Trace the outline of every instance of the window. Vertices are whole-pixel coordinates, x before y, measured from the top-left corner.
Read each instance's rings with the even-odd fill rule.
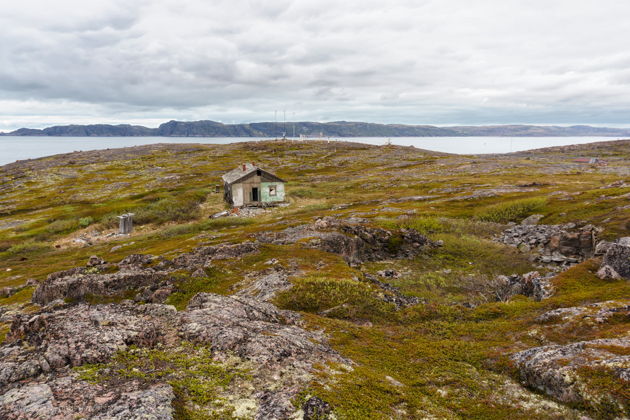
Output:
[[[269,195],[272,196],[276,196],[276,187],[275,185],[273,186],[269,186]]]

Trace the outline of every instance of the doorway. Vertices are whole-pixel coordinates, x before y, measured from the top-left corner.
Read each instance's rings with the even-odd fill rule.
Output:
[[[259,190],[257,187],[253,187],[252,190],[252,201],[257,202],[259,201]]]

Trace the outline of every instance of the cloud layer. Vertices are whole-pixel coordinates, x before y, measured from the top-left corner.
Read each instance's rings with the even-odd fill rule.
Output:
[[[287,119],[312,120],[355,120],[428,124],[555,123],[630,124],[630,49],[627,42],[630,26],[630,2],[614,0],[480,0],[473,2],[462,0],[343,0],[228,0],[106,0],[22,0],[4,8],[0,18],[0,131],[21,126],[39,127],[53,124],[99,122],[134,122],[151,125],[166,119],[210,119],[232,122],[273,120],[275,110],[287,110]]]

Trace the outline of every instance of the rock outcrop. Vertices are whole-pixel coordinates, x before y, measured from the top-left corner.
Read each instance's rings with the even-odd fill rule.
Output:
[[[514,354],[512,358],[520,372],[521,380],[527,385],[551,396],[564,403],[578,404],[596,411],[602,410],[610,415],[629,415],[627,401],[613,392],[614,387],[606,388],[597,387],[597,382],[591,380],[592,375],[609,377],[612,382],[617,382],[619,387],[627,386],[630,376],[630,340],[625,338],[584,341],[563,345],[551,345],[533,348]]]
[[[294,312],[281,310],[271,304],[250,297],[228,296],[202,293],[193,297],[186,311],[178,312],[171,305],[155,304],[137,305],[130,301],[114,304],[96,305],[60,303],[46,307],[39,313],[18,316],[14,321],[6,342],[0,349],[0,412],[4,418],[53,418],[61,413],[96,418],[170,418],[173,395],[167,374],[160,383],[149,384],[134,383],[124,375],[112,390],[113,384],[92,385],[79,379],[70,368],[87,364],[108,364],[118,352],[136,348],[176,350],[189,341],[209,349],[217,363],[240,363],[248,366],[252,386],[236,385],[229,390],[232,396],[252,401],[252,415],[260,419],[282,419],[290,417],[295,411],[291,401],[310,379],[313,365],[330,362],[348,363],[327,345],[321,333],[307,331],[301,327],[300,316]],[[77,390],[77,397],[63,397],[68,390]],[[29,417],[20,413],[32,413]]]
[[[621,418],[630,414],[630,407],[624,396],[614,390],[627,388],[630,377],[630,337],[618,327],[628,320],[630,315],[630,300],[623,299],[594,303],[582,306],[558,308],[548,311],[536,318],[537,325],[531,329],[528,335],[546,344],[516,353],[512,357],[524,384],[553,397],[563,403],[573,404],[600,414],[602,418]],[[612,338],[595,338],[604,336]],[[560,341],[559,345],[553,341]]]
[[[521,295],[531,297],[537,301],[545,299],[549,297],[553,294],[553,289],[550,280],[553,275],[541,276],[536,270],[522,275],[514,274],[509,276],[501,275],[496,277],[494,282],[497,301],[507,301],[512,297],[516,295]]]
[[[202,246],[189,253],[183,253],[172,261],[150,255],[138,254],[131,254],[117,264],[108,263],[96,256],[89,257],[86,267],[78,267],[50,274],[45,281],[38,285],[33,295],[33,302],[44,305],[59,299],[75,302],[82,302],[92,300],[132,298],[139,301],[154,303],[163,303],[174,290],[175,278],[172,273],[179,270],[186,270],[196,277],[206,276],[204,269],[211,266],[213,260],[237,258],[257,252],[259,245],[251,242],[245,242],[238,244],[226,244],[214,246]]]
[[[397,232],[393,232],[382,228],[368,226],[363,219],[339,219],[332,217],[324,217],[318,219],[312,224],[288,228],[279,232],[268,232],[257,235],[259,242],[285,245],[299,242],[308,247],[315,248],[341,255],[351,265],[355,266],[367,261],[411,257],[420,253],[427,246],[433,245],[430,240],[413,229],[402,229]]]
[[[63,299],[80,302],[94,296],[103,297],[121,297],[128,291],[134,291],[146,287],[155,287],[166,286],[170,280],[170,276],[166,273],[162,273],[151,270],[132,269],[109,274],[76,274],[65,277],[50,277],[38,286],[33,295],[33,302],[44,305],[58,299]]]
[[[596,246],[599,229],[591,225],[587,225],[579,228],[573,223],[562,225],[534,225],[528,224],[511,226],[496,239],[500,242],[516,247],[520,250],[534,253],[538,255],[536,260],[544,264],[559,266],[568,266],[582,261],[593,256]]]
[[[292,286],[288,279],[290,275],[294,274],[278,264],[272,267],[261,272],[253,273],[249,274],[242,283],[243,287],[235,294],[238,296],[250,296],[262,301],[270,301],[277,293],[291,288]]]

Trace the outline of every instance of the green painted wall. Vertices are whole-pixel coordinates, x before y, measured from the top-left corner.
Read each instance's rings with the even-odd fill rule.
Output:
[[[280,182],[261,182],[261,200],[263,203],[268,202],[279,202],[284,201],[285,194],[284,187],[284,183]],[[269,193],[270,187],[276,186],[276,195],[272,197]]]

